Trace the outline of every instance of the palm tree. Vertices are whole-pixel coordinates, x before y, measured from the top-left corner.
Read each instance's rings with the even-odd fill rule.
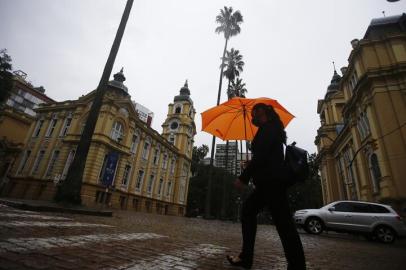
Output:
[[[246,84],[242,82],[242,79],[240,78],[236,78],[235,80],[231,81],[231,84],[228,89],[229,96],[234,97],[236,96],[239,97],[245,98],[245,94],[248,92],[246,88]],[[241,162],[243,158],[242,139],[240,142],[240,150],[241,148],[240,156]],[[237,159],[237,155],[236,157],[236,171],[237,169],[238,164]]]
[[[226,70],[223,71],[223,76],[227,78],[228,80],[228,89],[230,89],[231,83],[235,78],[239,77],[241,71],[242,73],[243,69],[243,68],[245,64],[242,60],[243,56],[241,55],[240,54],[239,50],[235,50],[233,47],[231,50],[226,52],[226,56],[224,60],[223,58],[222,68]],[[230,99],[230,95],[228,98]],[[235,92],[234,95],[236,94]]]
[[[222,57],[223,62],[227,50],[228,40],[233,36],[239,34],[241,30],[240,25],[243,21],[243,18],[241,14],[238,10],[234,12],[232,7],[224,7],[224,9],[220,10],[220,14],[216,16],[216,23],[220,24],[214,31],[219,34],[223,33],[225,40],[225,44]],[[213,136],[212,139],[211,153],[210,164],[210,171],[209,173],[207,190],[205,215],[206,219],[211,217],[210,211],[211,189],[211,182],[212,178],[211,169],[213,165],[214,152],[215,142],[215,136]],[[223,68],[221,68],[219,83],[218,93],[217,100],[217,106],[220,102],[221,93],[223,72]]]
[[[221,91],[223,72],[225,57],[227,50],[228,41],[231,37],[236,35],[240,33],[241,29],[239,25],[243,22],[243,18],[239,10],[234,12],[232,7],[224,7],[224,9],[220,10],[220,14],[216,17],[216,21],[219,25],[214,31],[219,34],[224,33],[225,43],[222,59],[221,70],[219,84],[217,106],[220,102]]]
[[[235,97],[236,96],[245,98],[245,94],[248,92],[246,88],[246,84],[242,82],[242,79],[240,78],[236,78],[235,80],[231,81],[230,89],[229,92],[233,93]]]
[[[226,55],[222,62],[223,62],[221,68],[226,70],[223,71],[223,76],[228,79],[228,99],[230,99],[236,94],[231,91],[231,82],[240,75],[240,72],[242,72],[245,63],[242,60],[242,56],[239,51],[232,48],[231,50],[226,52]],[[229,169],[229,157],[228,153],[229,149],[229,142],[227,139],[226,143],[225,166],[226,171],[232,173],[232,168]],[[226,190],[225,192],[226,184],[224,180],[223,189],[223,202],[222,209],[221,213],[223,218],[225,216],[226,202]]]

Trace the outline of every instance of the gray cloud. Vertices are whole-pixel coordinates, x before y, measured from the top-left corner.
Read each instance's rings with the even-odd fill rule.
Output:
[[[155,112],[153,127],[160,132],[160,126],[166,116],[168,105],[178,93],[185,80],[189,78],[189,86],[198,113],[215,105],[218,86],[220,58],[224,43],[223,37],[214,34],[215,17],[223,6],[231,6],[241,11],[244,17],[241,34],[230,41],[230,46],[240,50],[246,63],[245,70],[241,76],[246,83],[249,97],[265,96],[277,99],[296,116],[287,129],[290,142],[294,140],[311,152],[315,151],[314,138],[319,122],[316,110],[318,98],[323,98],[333,72],[331,61],[335,61],[338,67],[345,66],[351,49],[350,42],[353,38],[362,38],[371,19],[382,16],[383,9],[388,17],[405,11],[405,0],[393,4],[383,0],[334,1],[330,0],[296,1],[226,1],[210,0],[202,1],[180,0],[135,0],[134,4],[113,72],[117,72],[123,66],[127,79],[126,84],[133,99]],[[97,86],[125,5],[125,0],[92,0],[82,1],[58,0],[14,1],[0,0],[0,48],[7,48],[13,59],[14,69],[25,70],[34,85],[43,85],[48,95],[56,100],[75,99]],[[211,136],[199,131],[195,144],[211,144]],[[201,129],[200,116],[196,117],[197,128]]]

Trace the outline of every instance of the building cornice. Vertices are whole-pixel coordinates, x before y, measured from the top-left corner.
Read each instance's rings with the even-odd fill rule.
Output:
[[[0,111],[0,117],[3,116],[7,116],[16,120],[22,122],[26,124],[30,124],[36,119],[32,116],[17,110],[7,105],[3,105],[5,106]]]
[[[352,71],[353,67],[352,63],[355,61],[355,57],[356,57],[360,54],[363,49],[363,47],[365,47],[368,45],[370,45],[382,43],[386,43],[395,39],[406,39],[406,34],[399,34],[391,36],[381,39],[373,40],[365,39],[361,39],[356,47],[351,52],[348,58],[348,63],[351,63],[348,65],[348,69],[343,76],[341,81],[345,80],[349,75]]]
[[[374,79],[387,76],[391,76],[403,74],[406,74],[406,62],[403,62],[388,66],[376,68],[369,68],[367,72],[364,73],[361,77],[353,90],[353,94],[349,100],[346,103],[343,108],[343,117],[348,118],[350,113],[354,110],[358,103],[364,95],[366,91],[370,90],[370,87],[369,87]]]

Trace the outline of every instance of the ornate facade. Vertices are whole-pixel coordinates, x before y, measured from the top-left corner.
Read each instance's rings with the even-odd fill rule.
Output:
[[[187,83],[169,106],[167,118],[163,125],[163,133],[159,134],[139,118],[124,83],[125,78],[121,70],[110,83],[106,92],[95,129],[85,168],[81,195],[83,204],[88,206],[103,205],[109,207],[183,216],[186,206],[193,141],[196,129],[194,122],[195,113]],[[60,181],[64,181],[71,163],[96,91],[93,91],[77,100],[57,102],[37,108],[37,120],[31,127],[25,143],[25,149],[10,173],[12,180],[4,192],[11,197],[45,200],[51,200]]]
[[[318,149],[318,161],[320,165],[324,203],[328,203],[336,200],[361,200],[386,203],[390,204],[400,212],[406,210],[406,56],[406,14],[372,20],[363,39],[351,41],[353,48],[350,54],[348,67],[341,68],[342,77],[335,71],[324,99],[318,101],[317,111],[320,116],[321,125],[317,132],[315,143]]]

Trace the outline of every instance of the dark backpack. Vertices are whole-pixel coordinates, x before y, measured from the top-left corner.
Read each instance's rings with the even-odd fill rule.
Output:
[[[287,172],[288,182],[289,186],[299,182],[304,182],[308,178],[309,174],[308,153],[307,151],[303,149],[296,146],[296,141],[291,144],[286,146],[285,155],[285,165]]]

